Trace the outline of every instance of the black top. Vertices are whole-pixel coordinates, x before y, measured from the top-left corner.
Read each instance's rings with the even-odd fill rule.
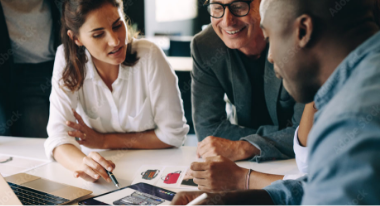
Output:
[[[1,118],[3,118],[8,121],[11,117],[12,110],[12,106],[11,98],[13,94],[12,86],[15,81],[13,81],[15,75],[14,70],[13,54],[8,30],[1,2],[0,3],[0,95],[0,122],[3,121]],[[53,22],[54,47],[55,49],[61,44],[60,33],[60,28],[61,24],[60,22],[62,1],[52,1],[51,5],[50,5]],[[53,70],[53,68],[50,69]]]
[[[265,98],[264,91],[264,71],[265,69],[267,49],[266,48],[258,59],[252,59],[248,57],[240,51],[238,52],[244,65],[248,75],[250,81],[251,87],[252,98],[251,109],[251,121],[252,119],[251,126],[252,128],[257,129],[263,125],[274,125],[269,114]]]

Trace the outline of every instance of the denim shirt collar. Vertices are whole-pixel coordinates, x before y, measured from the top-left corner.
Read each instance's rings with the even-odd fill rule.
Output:
[[[336,93],[338,93],[352,73],[357,67],[356,67],[365,56],[374,51],[380,51],[380,31],[375,34],[363,43],[346,57],[322,86],[318,91],[314,99],[316,108],[320,110],[333,98]]]

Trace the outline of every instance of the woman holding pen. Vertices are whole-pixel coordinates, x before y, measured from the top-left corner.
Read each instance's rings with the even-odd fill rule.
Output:
[[[90,181],[95,181],[101,177],[111,182],[105,170],[111,171],[115,168],[115,164],[94,151],[86,155],[81,151],[81,147],[99,149],[157,149],[181,146],[189,129],[185,119],[176,77],[161,49],[152,43],[145,40],[134,40],[128,31],[122,9],[122,2],[115,0],[67,0],[63,2],[62,13],[62,26],[61,35],[63,44],[58,49],[56,56],[52,81],[52,90],[50,98],[50,116],[47,129],[49,137],[45,143],[45,148],[47,156],[73,171],[75,177],[80,177]]]

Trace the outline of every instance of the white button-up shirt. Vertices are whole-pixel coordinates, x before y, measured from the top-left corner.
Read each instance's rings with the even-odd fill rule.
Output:
[[[285,175],[283,179],[285,180],[292,179],[297,179],[307,174],[308,166],[308,148],[301,145],[298,138],[298,133],[299,127],[297,127],[294,137],[293,146],[295,154],[297,166],[300,173],[299,174],[291,175]]]
[[[71,108],[75,109],[88,126],[101,133],[121,133],[140,132],[153,129],[158,138],[164,143],[178,147],[182,145],[189,130],[184,114],[177,78],[161,49],[154,44],[146,40],[135,40],[132,47],[140,59],[134,67],[120,65],[118,78],[112,85],[113,92],[110,91],[95,69],[90,53],[86,51],[88,61],[85,67],[85,79],[83,85],[78,91],[72,92],[66,88],[62,88],[63,83],[61,79],[64,68],[66,64],[63,45],[58,48],[56,55],[52,80],[52,91],[50,97],[50,115],[47,130],[49,136],[45,143],[46,155],[53,160],[52,151],[58,146],[64,144],[72,144],[80,148],[79,144],[66,132],[74,130],[65,124],[66,121],[76,122]]]

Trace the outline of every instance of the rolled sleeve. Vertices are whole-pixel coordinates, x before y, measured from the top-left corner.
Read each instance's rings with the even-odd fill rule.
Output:
[[[270,160],[277,160],[294,158],[294,151],[293,146],[294,136],[296,129],[299,125],[300,120],[304,109],[304,105],[297,102],[294,106],[294,111],[292,119],[292,126],[287,127],[283,129],[279,130],[278,126],[265,125],[258,128],[257,134],[251,135],[241,138],[241,140],[250,142],[255,147],[260,150],[260,154],[255,156],[249,160],[258,162]]]
[[[158,128],[154,130],[155,133],[158,138],[161,141],[166,144],[171,145],[175,147],[179,147],[182,146],[185,140],[185,136],[182,137],[184,138],[172,137],[172,138],[167,136],[162,132],[160,128]]]
[[[62,134],[54,137],[53,136],[49,136],[49,137],[45,142],[44,144],[46,156],[47,156],[49,160],[54,161],[53,150],[57,147],[61,145],[67,144],[71,144],[75,146],[80,150],[81,148],[79,144],[74,138],[64,134]]]
[[[296,130],[294,137],[294,150],[296,158],[296,162],[299,170],[301,173],[307,173],[308,167],[308,148],[300,145],[298,137],[298,134],[299,126]]]
[[[260,154],[255,156],[250,159],[250,161],[260,162],[262,161],[277,160],[294,158],[294,154],[293,150],[292,145],[293,136],[295,129],[291,127],[289,127],[283,130],[278,131],[275,126],[267,126],[259,128],[260,130],[275,131],[266,135],[265,134],[259,135],[261,134],[256,134],[250,135],[240,139],[248,142],[260,150]]]
[[[77,107],[77,93],[74,93],[64,88],[61,79],[62,75],[66,62],[64,56],[63,46],[61,45],[57,49],[52,80],[52,91],[50,97],[50,108],[49,121],[47,126],[48,138],[45,142],[45,152],[47,156],[50,160],[54,160],[53,153],[54,149],[59,146],[65,144],[70,144],[74,145],[80,149],[80,147],[73,137],[68,136],[67,132],[74,130],[65,124],[67,120],[68,121],[75,122],[76,120],[73,114],[71,109]]]
[[[267,191],[275,205],[299,205],[301,204],[304,193],[304,189],[303,188],[305,183],[306,183],[307,178],[306,176],[295,180],[281,180],[273,182],[272,184],[264,188],[265,191]]]
[[[186,120],[184,116],[183,104],[178,86],[178,80],[174,72],[161,49],[151,42],[150,56],[150,60],[146,68],[149,69],[149,92],[151,103],[151,107],[154,118],[154,122],[156,125],[155,133],[160,140],[165,143],[179,148],[183,143],[189,130],[189,125],[186,124]]]
[[[283,180],[295,180],[305,176],[307,174],[301,173],[297,173],[299,174],[284,175]]]

